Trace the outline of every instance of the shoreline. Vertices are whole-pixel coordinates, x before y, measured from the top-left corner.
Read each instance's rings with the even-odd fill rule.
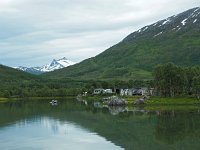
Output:
[[[129,96],[131,97],[125,96],[119,96],[119,97],[124,99],[128,102],[128,106],[169,106],[167,105],[171,106],[175,105],[179,106],[190,105],[199,105],[200,107],[200,100],[197,99],[192,97],[176,97],[172,98],[166,97],[167,98],[155,96],[151,97],[148,101],[147,99],[144,104],[138,105],[133,104],[140,98],[142,98],[142,96]],[[112,95],[89,95],[87,96],[83,96],[82,99],[86,100],[88,102],[99,102],[104,98],[111,96]]]
[[[143,104],[139,105],[134,105],[135,101],[143,97],[141,96],[119,96],[119,97],[124,99],[128,102],[128,106],[184,106],[199,105],[200,107],[200,100],[197,99],[193,97],[174,97],[174,98],[153,96]],[[0,103],[9,102],[7,101],[25,100],[45,100],[50,99],[48,100],[55,99],[76,99],[76,97],[74,96],[68,96],[66,97],[33,97],[15,98],[8,98],[0,97]],[[82,99],[86,100],[89,103],[99,102],[104,98],[106,98],[111,96],[113,95],[90,95],[86,96],[82,96]]]

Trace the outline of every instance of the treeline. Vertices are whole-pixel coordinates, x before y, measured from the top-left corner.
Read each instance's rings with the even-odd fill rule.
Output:
[[[183,95],[196,95],[199,99],[200,97],[200,68],[199,66],[191,67],[181,67],[176,65],[172,63],[166,63],[168,64],[159,65],[156,67],[154,71],[155,87],[156,90],[158,95],[167,97],[171,97]]]
[[[31,79],[25,80],[27,79],[21,80],[23,79],[17,80],[19,79],[10,80],[4,81],[6,80],[0,80],[0,90],[0,97],[5,97],[9,98],[16,97],[57,97],[71,96],[78,95],[76,94],[82,92],[82,90],[81,88],[84,83],[78,81],[66,80],[49,80],[43,79],[37,78],[39,79]]]
[[[175,65],[172,63],[167,63],[169,64],[158,65],[155,69],[153,73],[155,79],[149,80],[89,80],[73,80],[68,78],[62,79],[47,79],[36,76],[34,76],[17,71],[5,68],[1,69],[0,65],[0,97],[9,97],[7,98],[14,97],[55,97],[74,96],[81,93],[85,91],[92,93],[95,88],[112,88],[110,89],[119,88],[128,88],[147,87],[152,88],[153,86],[157,95],[167,97],[181,96],[190,95],[194,95],[200,98],[200,67],[182,67]]]
[[[16,97],[57,97],[71,96],[75,96],[86,91],[92,94],[94,89],[99,88],[112,88],[110,89],[118,88],[123,88],[144,87],[152,87],[153,82],[148,80],[149,81],[135,80],[126,80],[128,81],[120,80],[86,80],[82,81],[66,79],[53,79],[36,78],[32,79],[17,79],[1,80],[0,78],[0,85],[4,85],[0,87],[0,97],[5,97],[9,98]]]

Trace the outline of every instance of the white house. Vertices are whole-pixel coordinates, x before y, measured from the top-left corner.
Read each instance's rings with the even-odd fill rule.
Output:
[[[148,91],[147,92],[147,88],[134,88],[136,89],[132,88],[134,89],[121,89],[120,92],[120,96],[126,96],[141,95],[147,95]]]
[[[104,89],[103,93],[106,94],[112,94],[113,93],[112,89]]]
[[[121,89],[120,92],[120,96],[128,96],[130,94],[130,90],[128,89]]]
[[[95,89],[93,93],[94,94],[102,94],[104,91],[104,89],[100,88],[99,89]]]
[[[108,89],[98,88],[100,89],[95,89],[93,93],[94,94],[112,94],[113,93],[112,89]]]

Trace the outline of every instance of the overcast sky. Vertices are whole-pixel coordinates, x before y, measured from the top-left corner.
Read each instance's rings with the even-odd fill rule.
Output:
[[[0,0],[0,64],[11,66],[40,66],[49,62],[54,58],[56,59],[66,57],[72,61],[79,62],[87,58],[92,57],[102,52],[111,46],[119,42],[129,34],[144,26],[194,7],[199,7],[200,0]]]

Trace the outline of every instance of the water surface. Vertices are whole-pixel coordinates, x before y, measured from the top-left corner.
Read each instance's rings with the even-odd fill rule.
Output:
[[[153,111],[145,108],[95,108],[92,106],[86,106],[73,100],[60,100],[57,106],[50,105],[48,100],[39,100],[37,101],[19,101],[0,104],[0,149],[13,150],[37,149],[38,150],[52,150],[57,149],[62,150],[67,149],[80,150],[100,150],[104,149],[113,150],[123,149],[134,150],[166,150],[170,149],[175,150],[200,150],[200,115],[198,107],[193,107],[181,109],[174,107],[167,109],[157,108]]]

